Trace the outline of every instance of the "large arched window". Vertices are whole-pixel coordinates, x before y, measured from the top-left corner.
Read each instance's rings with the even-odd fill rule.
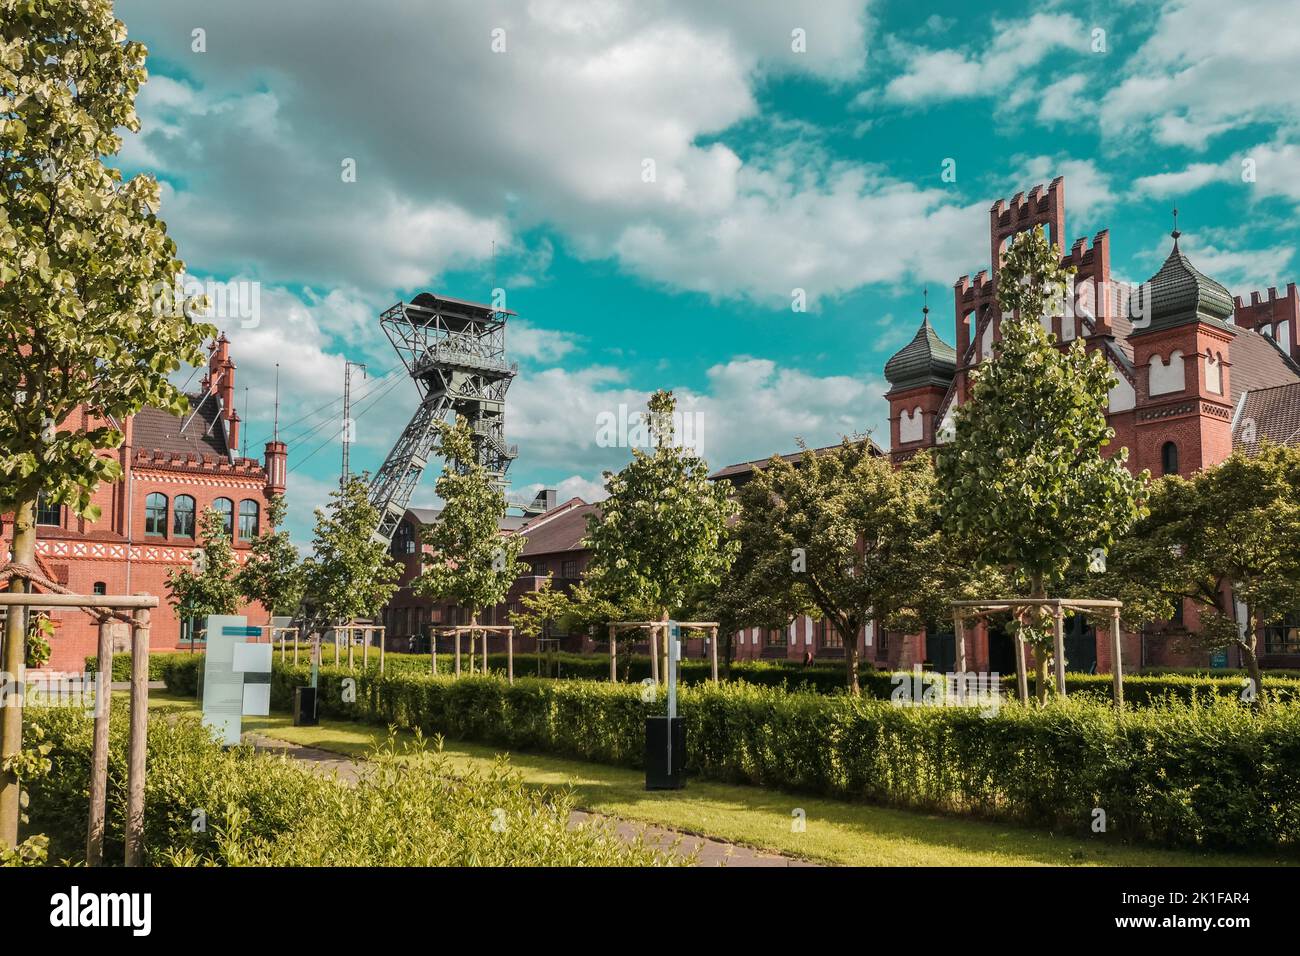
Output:
[[[173,510],[173,536],[183,538],[195,538],[195,531],[196,503],[193,497],[186,495],[179,495],[174,499]]]
[[[1162,475],[1168,475],[1177,474],[1179,471],[1179,455],[1177,445],[1171,441],[1167,441],[1162,447]]]
[[[257,536],[259,531],[259,515],[260,511],[258,502],[252,499],[245,499],[240,502],[239,509],[239,537],[244,540],[251,540]]]
[[[151,493],[146,497],[145,508],[145,535],[150,536],[157,536],[162,537],[166,535],[168,503],[167,497],[160,493]]]
[[[232,537],[233,533],[233,503],[230,499],[222,497],[214,500],[212,507],[222,518],[225,532],[228,538]]]

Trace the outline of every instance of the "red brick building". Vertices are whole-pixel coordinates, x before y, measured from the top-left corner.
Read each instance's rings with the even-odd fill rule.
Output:
[[[171,568],[188,567],[198,544],[198,518],[210,507],[223,514],[239,561],[246,560],[251,540],[261,529],[270,495],[285,491],[287,450],[283,442],[267,442],[262,461],[238,456],[240,420],[235,407],[235,364],[230,355],[230,343],[223,333],[210,347],[209,363],[197,393],[189,397],[189,410],[179,417],[150,407],[119,423],[126,437],[121,447],[109,453],[123,466],[122,480],[98,487],[93,500],[102,510],[97,522],[78,517],[62,506],[40,507],[37,517],[37,558],[52,579],[76,593],[130,594],[142,592],[158,596],[161,604],[151,617],[151,648],[161,650],[182,646],[182,624],[167,601],[166,577]],[[83,611],[59,610],[50,614],[57,627],[49,667],[59,670],[81,670],[85,657],[95,652],[98,626]],[[269,616],[259,604],[242,609],[252,624],[266,624]],[[11,547],[9,521],[0,532],[0,546],[8,554]],[[117,625],[116,644],[128,647],[125,624]]]
[[[590,559],[590,551],[583,546],[589,516],[597,507],[576,497],[556,506],[551,492],[548,508],[539,515],[529,517],[508,515],[500,520],[502,535],[520,535],[527,539],[520,557],[530,568],[514,582],[504,602],[480,612],[479,623],[487,625],[508,625],[510,612],[520,609],[520,595],[542,588],[549,574],[554,588],[567,590],[580,581]],[[400,651],[413,648],[427,652],[431,628],[470,624],[469,610],[446,601],[436,601],[415,594],[410,585],[419,574],[427,545],[420,544],[424,528],[436,521],[439,513],[436,509],[408,508],[395,533],[391,555],[403,564],[398,589],[383,614],[389,648]],[[561,650],[588,651],[590,643],[581,635],[556,632],[548,636],[558,639]],[[537,647],[534,638],[516,637],[515,650],[530,651]],[[505,637],[493,634],[489,639],[489,652],[505,651]],[[451,638],[440,638],[440,650],[451,648]]]
[[[1107,231],[1065,247],[1064,182],[1059,177],[1048,186],[995,203],[990,211],[991,272],[961,277],[954,286],[955,348],[946,344],[925,315],[914,339],[887,362],[891,458],[896,462],[943,443],[952,426],[952,411],[969,396],[969,372],[990,356],[1000,336],[1001,315],[996,297],[1000,255],[1015,234],[1042,225],[1066,264],[1076,269],[1074,296],[1065,316],[1052,317],[1049,330],[1064,346],[1077,338],[1106,356],[1118,381],[1109,398],[1108,420],[1117,434],[1110,453],[1127,447],[1132,471],[1188,475],[1223,461],[1235,449],[1251,447],[1264,437],[1283,443],[1300,443],[1300,297],[1293,282],[1280,297],[1275,289],[1234,298],[1222,284],[1201,273],[1180,249],[1175,229],[1168,258],[1152,278],[1135,290],[1116,286],[1110,275]],[[1125,638],[1125,666],[1205,666],[1212,660],[1180,639],[1198,625],[1195,607],[1189,603],[1176,621],[1155,624]],[[1108,671],[1111,665],[1109,649],[1079,618],[1071,626],[1066,653],[1073,669]],[[1010,659],[1010,639],[981,626],[969,639],[968,658],[976,670],[986,670]],[[941,667],[952,661],[952,634],[903,637],[902,664],[922,659]],[[1295,628],[1266,632],[1261,662],[1270,666],[1295,666],[1300,660]]]
[[[838,631],[827,621],[803,615],[780,628],[747,627],[732,635],[732,660],[783,659],[802,662],[811,658],[815,660],[843,660],[845,655],[844,642]],[[896,640],[891,642],[889,634],[877,635],[874,625],[869,623],[859,628],[857,642],[859,661],[866,666],[890,667],[898,665],[900,643]],[[726,466],[710,475],[711,480],[728,482],[737,490],[747,484],[756,471],[766,466],[770,457]],[[839,444],[811,450],[814,455],[828,454],[839,448]],[[797,463],[803,452],[780,455],[784,460]],[[886,454],[874,442],[870,442],[871,455],[880,456]]]

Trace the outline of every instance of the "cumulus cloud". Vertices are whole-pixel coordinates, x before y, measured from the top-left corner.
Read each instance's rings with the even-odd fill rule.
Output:
[[[1216,136],[1257,123],[1300,126],[1300,102],[1293,91],[1300,85],[1300,25],[1290,0],[1247,0],[1229,5],[1212,0],[1185,0],[1164,5],[1149,37],[1127,61],[1125,78],[1105,96],[1100,115],[1103,132],[1119,136],[1149,131],[1159,143],[1201,150]]]
[[[887,101],[905,104],[921,104],[953,99],[997,96],[1039,63],[1062,50],[1087,51],[1091,33],[1078,18],[1068,14],[1038,12],[1026,19],[993,22],[991,42],[960,49],[935,49],[898,45],[895,54],[906,66],[886,84],[884,94]]]
[[[941,193],[846,163],[823,177],[828,161],[809,156],[817,176],[801,177],[799,164],[768,154],[742,158],[724,134],[757,116],[756,86],[767,77],[801,73],[832,84],[858,77],[866,62],[870,19],[866,0],[834,0],[792,11],[777,0],[740,4],[576,2],[488,3],[447,7],[406,1],[385,16],[356,18],[344,0],[267,4],[236,0],[215,7],[179,0],[164,7],[123,0],[118,13],[184,73],[185,80],[157,78],[140,99],[145,132],[133,140],[126,159],[175,180],[164,211],[195,265],[214,272],[256,269],[267,282],[340,282],[369,292],[430,286],[447,270],[484,265],[493,250],[523,260],[522,285],[549,262],[549,251],[525,249],[519,234],[539,224],[559,231],[580,258],[616,257],[625,270],[669,287],[729,297],[788,299],[792,286],[807,286],[812,299],[921,270],[938,279],[937,259],[977,236],[969,208]],[[1034,37],[1064,28],[1053,19],[1034,18],[1021,41],[1001,40],[987,70],[999,75]],[[189,30],[200,20],[207,31],[207,53],[189,53]],[[355,160],[356,182],[341,182],[341,163]],[[502,30],[503,52],[492,52],[494,29]],[[805,53],[792,49],[794,31],[801,31]]]
[[[690,417],[683,430],[713,468],[793,450],[797,437],[819,446],[836,442],[844,435],[871,432],[883,437],[888,410],[882,397],[888,386],[874,377],[820,376],[762,358],[736,357],[708,368],[704,389],[675,388],[679,412]],[[644,409],[649,392],[629,387],[622,373],[612,368],[594,366],[575,370],[552,368],[531,376],[521,375],[512,387],[507,429],[510,440],[517,443],[533,469],[596,475],[605,469],[618,470],[631,454],[626,446],[602,444],[602,421],[631,421]]]

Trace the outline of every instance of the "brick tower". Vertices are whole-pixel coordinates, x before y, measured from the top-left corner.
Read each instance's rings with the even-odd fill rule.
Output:
[[[928,320],[928,303],[923,309],[923,320],[912,341],[887,362],[884,373],[891,386],[886,396],[890,404],[891,458],[896,464],[908,458],[921,448],[932,447],[935,443],[940,408],[953,380],[956,368],[956,352],[941,339]]]
[[[1137,377],[1137,415],[1131,463],[1137,469],[1147,468],[1155,475],[1178,473],[1186,476],[1203,467],[1221,461],[1231,453],[1233,412],[1230,383],[1231,345],[1235,336],[1227,321],[1233,313],[1233,298],[1221,284],[1199,272],[1178,247],[1179,232],[1175,227],[1170,255],[1148,284],[1151,297],[1150,322],[1129,334]]]

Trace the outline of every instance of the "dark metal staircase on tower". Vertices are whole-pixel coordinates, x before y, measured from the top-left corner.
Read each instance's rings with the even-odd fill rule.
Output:
[[[465,418],[473,432],[475,459],[503,485],[511,461],[517,456],[517,449],[504,441],[505,396],[518,365],[506,363],[505,324],[512,311],[424,292],[407,303],[398,302],[380,316],[381,325],[420,392],[421,403],[370,484],[370,502],[381,512],[374,538],[389,544],[431,456],[439,450],[440,442],[435,422]]]

